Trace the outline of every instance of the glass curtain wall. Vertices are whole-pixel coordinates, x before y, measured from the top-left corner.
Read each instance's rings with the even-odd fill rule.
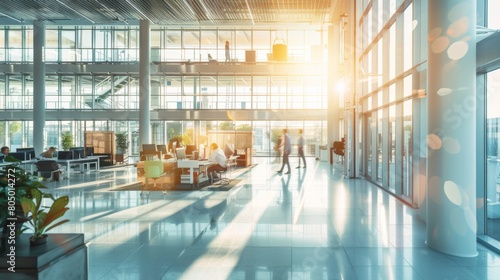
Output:
[[[317,72],[304,75],[280,75],[264,73],[221,75],[203,73],[186,76],[167,73],[154,73],[151,78],[152,110],[194,110],[268,110],[283,109],[292,110],[311,109],[326,110],[327,98],[327,80],[322,50],[327,34],[322,28],[288,29],[284,30],[243,28],[180,28],[154,27],[151,32],[151,48],[152,61],[156,63],[177,63],[188,60],[198,63],[206,63],[209,53],[219,61],[225,60],[224,43],[229,40],[232,62],[245,61],[246,50],[255,50],[257,63],[267,63],[275,39],[282,39],[288,44],[290,63],[318,63]],[[109,71],[70,74],[46,73],[46,110],[61,117],[61,121],[47,121],[45,131],[46,146],[60,146],[60,134],[67,130],[75,134],[75,145],[83,145],[85,131],[98,130],[128,131],[131,144],[131,154],[138,154],[138,129],[136,121],[132,121],[124,114],[109,120],[94,120],[92,111],[108,111],[138,110],[139,100],[138,74],[118,71],[120,64],[138,63],[139,26],[56,26],[46,25],[45,60],[47,64],[67,64],[75,66],[84,66],[90,63],[101,66],[109,65]],[[31,26],[0,26],[0,61],[10,63],[32,63],[33,30]],[[0,74],[0,110],[33,110],[33,78],[31,73],[21,74]],[[13,148],[32,145],[32,122],[6,119],[0,121],[0,142]],[[273,120],[235,122],[244,127],[249,125],[254,131],[256,139],[254,149],[258,155],[268,156],[274,151],[269,137]],[[313,147],[326,142],[325,121],[301,121],[290,123],[285,120],[278,120],[281,129],[283,124],[293,126],[293,131],[303,128],[307,144]],[[152,120],[155,127],[153,140],[159,142],[176,132],[195,136],[193,121]],[[218,122],[199,120],[199,134],[217,126]],[[81,115],[88,111],[88,120],[72,119],[72,111]],[[315,155],[314,147],[306,150],[306,155]]]
[[[359,57],[361,72],[358,83],[361,90],[360,94],[362,133],[365,142],[361,144],[362,166],[360,173],[379,186],[413,204],[411,181],[411,137],[413,124],[412,111],[413,97],[411,79],[413,64],[413,3],[408,1],[392,1],[372,0],[362,5],[362,9],[358,28],[363,31],[359,39],[361,48]],[[399,9],[403,13],[395,13]]]
[[[487,81],[486,118],[486,151],[487,157],[486,192],[487,206],[486,204],[487,228],[487,234],[495,239],[500,240],[500,107],[497,105],[500,104],[500,70],[498,70],[487,73]]]

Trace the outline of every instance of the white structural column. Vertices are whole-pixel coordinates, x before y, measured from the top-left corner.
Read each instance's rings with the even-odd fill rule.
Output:
[[[45,139],[44,141],[45,121],[45,66],[44,57],[45,35],[45,25],[43,21],[34,21],[33,32],[33,106],[33,144],[36,154],[42,153],[44,150]]]
[[[475,146],[476,62],[476,14],[475,1],[465,0],[441,0],[439,1],[428,1],[428,36],[429,40],[428,51],[428,134],[427,138],[428,150],[427,204],[427,245],[432,249],[455,256],[470,257],[477,255],[476,238],[476,159]]]
[[[140,149],[142,149],[142,144],[147,144],[151,143],[150,122],[150,112],[151,94],[150,89],[151,85],[150,80],[150,24],[148,20],[140,20],[140,36],[139,53],[140,57],[139,68],[139,139]]]
[[[327,121],[327,143],[328,147],[333,147],[333,141],[340,141],[339,128],[339,93],[336,86],[339,80],[339,46],[339,25],[333,24],[328,27],[328,59],[329,57],[328,66],[328,85],[327,92],[328,90]]]

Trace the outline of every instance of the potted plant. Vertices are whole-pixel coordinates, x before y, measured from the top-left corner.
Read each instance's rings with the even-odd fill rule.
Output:
[[[34,191],[46,188],[42,183],[37,180],[34,180],[32,176],[14,163],[11,165],[5,166],[4,169],[0,170],[0,228],[2,228],[2,247],[4,247],[7,236],[11,236],[11,230],[15,230],[15,235],[18,236],[22,231],[23,224],[27,221],[21,205],[21,200],[24,198],[32,199]],[[14,229],[10,229],[7,218],[12,217],[17,218]]]
[[[129,145],[128,136],[126,132],[121,132],[123,133],[118,133],[115,135],[116,147],[116,162],[125,162],[125,154],[127,154],[128,149]]]
[[[74,143],[74,139],[72,134],[70,131],[66,131],[61,134],[61,143],[64,151],[66,151],[73,147],[74,146],[73,141]]]
[[[32,189],[31,194],[32,194],[32,198],[25,197],[21,198],[21,205],[25,216],[29,219],[25,225],[25,229],[29,229],[33,230],[33,234],[30,238],[30,245],[36,245],[45,243],[47,235],[46,232],[69,221],[68,219],[62,220],[54,224],[55,221],[64,215],[69,208],[65,206],[69,203],[69,196],[62,196],[56,199],[50,194],[44,193],[38,189]],[[50,198],[53,202],[50,207],[43,207],[42,202],[43,198]]]

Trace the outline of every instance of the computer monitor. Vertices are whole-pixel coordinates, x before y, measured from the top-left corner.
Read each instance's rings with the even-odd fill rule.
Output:
[[[157,145],[157,151],[163,152],[161,153],[163,154],[167,154],[168,150],[167,152],[167,145],[160,144],[162,145]]]
[[[186,154],[189,155],[191,155],[193,152],[194,151],[196,150],[196,145],[186,145],[185,150],[186,150]]]
[[[12,152],[8,154],[8,155],[13,157],[19,160],[24,161],[26,160],[25,155],[26,157],[26,153],[24,152]]]
[[[35,159],[36,157],[36,156],[34,148],[18,148],[17,147],[16,152],[23,152],[27,155],[25,155],[25,159],[28,160]]]
[[[73,151],[59,151],[57,156],[58,160],[68,160],[73,159]]]
[[[145,152],[156,152],[156,145],[154,144],[142,144],[142,151]]]
[[[224,149],[224,153],[226,157],[227,158],[228,158],[232,155],[234,154],[234,145],[232,144],[226,144]]]
[[[176,148],[176,156],[178,160],[186,159],[187,158],[186,155],[185,148]]]
[[[94,154],[94,147],[85,147],[85,156],[93,156]]]
[[[73,147],[69,149],[71,150],[69,151],[73,152],[73,159],[85,158],[85,151],[84,147]]]

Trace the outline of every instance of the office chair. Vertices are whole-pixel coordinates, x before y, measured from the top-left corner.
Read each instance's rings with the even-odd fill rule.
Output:
[[[231,179],[229,178],[227,173],[229,172],[229,174],[230,174],[232,170],[236,165],[236,158],[239,156],[231,156],[226,159],[226,166],[225,170],[215,171],[218,175],[220,179],[220,180],[212,184],[217,185],[225,185],[230,183]],[[212,176],[211,180],[214,181]]]
[[[340,158],[342,163],[343,163],[345,152],[345,143],[342,141],[335,141],[333,146],[334,150],[333,150],[335,154],[339,156]]]
[[[38,174],[49,181],[59,181],[59,177],[60,173],[59,166],[55,160],[41,160],[37,162],[36,161],[36,165]]]
[[[161,184],[158,188],[156,181],[165,175],[163,166],[163,162],[159,160],[153,160],[151,161],[145,161],[144,164],[144,169],[145,183],[140,194],[141,194],[141,196],[144,191],[148,191],[146,196],[149,196],[151,190],[158,190],[162,191],[165,196],[167,193],[166,189],[162,189],[162,188]],[[148,182],[149,178],[153,180],[153,185],[152,187],[148,187]]]

